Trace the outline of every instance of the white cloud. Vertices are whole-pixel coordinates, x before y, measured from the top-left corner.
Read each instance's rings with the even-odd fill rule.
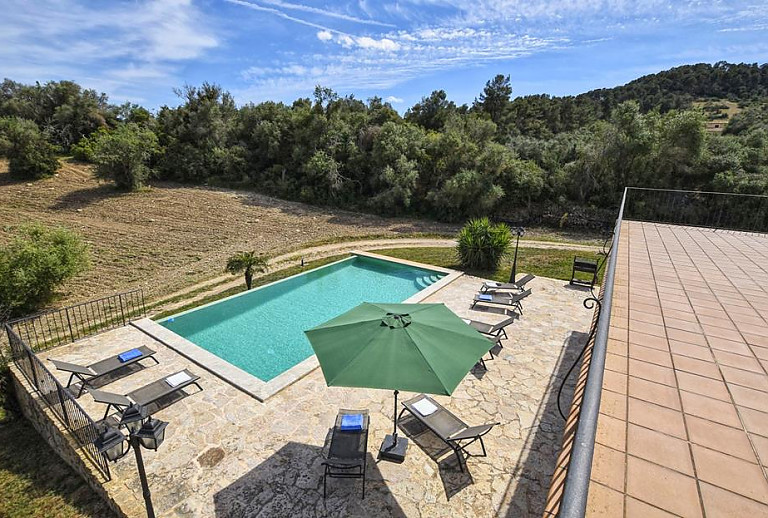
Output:
[[[405,99],[391,95],[383,99],[387,102],[394,104],[400,104],[404,102],[404,100]]]
[[[322,30],[317,32],[317,38],[322,41],[328,41],[332,39],[333,39],[333,34],[331,31],[327,30]]]
[[[219,44],[219,39],[191,0],[153,0],[129,3],[83,4],[75,0],[43,1],[33,4],[20,0],[11,0],[0,19],[0,60],[4,73],[19,81],[29,82],[56,79],[74,79],[89,87],[102,88],[117,99],[130,96],[136,98],[149,87],[165,86],[168,91],[182,81],[176,77],[179,63],[199,58]]]
[[[377,40],[376,39],[364,36],[355,39],[355,43],[360,47],[366,49],[373,49],[387,51],[395,51],[400,49],[400,45],[389,38],[384,38]]]

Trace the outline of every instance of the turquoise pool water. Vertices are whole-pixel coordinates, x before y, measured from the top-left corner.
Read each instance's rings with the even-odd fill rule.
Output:
[[[311,356],[313,352],[303,331],[320,324],[364,302],[400,303],[441,278],[446,274],[388,261],[359,256],[354,257],[295,276],[276,283],[206,305],[159,321],[161,325],[221,358],[266,382]]]

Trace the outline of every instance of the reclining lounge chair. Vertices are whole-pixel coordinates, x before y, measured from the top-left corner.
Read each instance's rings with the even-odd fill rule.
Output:
[[[524,291],[526,285],[536,277],[531,274],[527,274],[519,280],[513,283],[503,283],[492,281],[484,281],[480,289],[481,293],[491,293],[507,291],[520,292]]]
[[[490,304],[495,304],[514,307],[521,315],[523,310],[521,301],[532,293],[530,289],[529,289],[517,294],[488,294],[480,293],[475,295],[471,307],[474,308],[477,303]]]
[[[506,327],[512,324],[515,320],[519,319],[519,314],[512,312],[511,316],[493,325],[478,321],[469,319],[463,319],[467,324],[471,326],[483,335],[494,338],[497,343],[502,339],[508,339],[508,336],[505,330]]]
[[[133,404],[146,406],[164,397],[175,393],[193,384],[202,392],[203,388],[197,383],[200,378],[186,369],[177,373],[165,377],[126,394],[122,395],[96,390],[89,391],[96,402],[107,404],[104,419],[108,417],[112,407],[121,412]]]
[[[77,397],[81,396],[86,387],[92,388],[92,383],[99,378],[115,372],[122,368],[139,362],[145,359],[151,359],[157,364],[159,364],[158,360],[154,358],[155,352],[144,345],[139,348],[116,355],[86,366],[61,361],[53,359],[50,360],[58,370],[70,373],[70,378],[65,388],[69,388],[75,378],[79,380],[80,386]],[[140,354],[132,352],[137,350]]]
[[[405,407],[398,418],[406,411],[410,413],[419,421],[450,447],[454,451],[462,473],[464,470],[464,457],[475,456],[488,456],[482,438],[499,422],[470,427],[440,404],[425,394],[421,394],[401,404]],[[482,454],[478,455],[469,453],[465,448],[478,440],[482,448]]]

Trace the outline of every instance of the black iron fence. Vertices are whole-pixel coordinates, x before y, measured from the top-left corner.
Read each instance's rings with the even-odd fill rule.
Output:
[[[726,193],[640,188],[629,187],[626,191],[623,218],[627,220],[644,221],[683,225],[764,233],[768,233],[768,196]]]
[[[143,292],[140,288],[132,291],[117,294],[59,309],[49,311],[23,318],[12,320],[7,323],[26,344],[35,352],[43,351],[56,346],[72,342],[100,332],[123,326],[135,319],[146,315],[146,311]]]
[[[98,430],[96,424],[77,402],[72,394],[56,379],[19,335],[9,325],[5,324],[5,332],[9,340],[11,356],[15,364],[34,388],[42,405],[51,410],[54,415],[59,419],[76,444],[78,448],[102,475],[108,480],[111,476],[106,458],[98,452],[94,444],[98,434]]]
[[[9,321],[3,325],[5,332],[0,334],[0,339],[6,338],[7,359],[12,360],[33,387],[41,403],[57,417],[85,456],[107,480],[110,476],[107,461],[96,449],[93,443],[98,434],[97,425],[77,402],[72,394],[60,383],[34,353],[69,343],[105,331],[126,325],[132,320],[145,316],[146,310],[142,289],[117,294],[63,308]]]

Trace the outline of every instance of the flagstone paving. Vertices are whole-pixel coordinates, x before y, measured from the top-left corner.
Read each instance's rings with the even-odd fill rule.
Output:
[[[559,382],[584,344],[593,312],[581,306],[587,292],[568,287],[566,282],[539,278],[530,283],[534,293],[526,300],[524,316],[514,325],[496,359],[469,373],[451,397],[435,397],[438,401],[470,424],[500,422],[485,439],[489,456],[468,459],[468,473],[460,473],[452,453],[427,432],[414,437],[403,464],[375,460],[378,445],[392,429],[393,395],[387,391],[326,387],[321,371],[315,370],[262,404],[130,325],[46,352],[44,356],[85,363],[144,344],[156,350],[160,363],[111,382],[102,389],[120,394],[186,367],[201,376],[204,390],[174,402],[153,415],[169,422],[166,440],[158,452],[146,452],[144,456],[157,516],[224,517],[281,516],[428,516],[507,517],[540,516],[562,438],[563,420],[558,414],[555,397]],[[360,500],[360,480],[329,480],[327,501],[322,498],[322,450],[338,409],[370,409],[371,423],[366,499]],[[465,275],[429,297],[425,302],[443,302],[461,316],[493,323],[504,317],[493,310],[469,310],[469,302],[483,280]],[[113,480],[105,485],[128,516],[143,516],[143,501],[132,454],[112,465]],[[95,419],[101,418],[105,409],[86,394],[78,400]],[[405,419],[400,433],[419,431]],[[564,409],[568,409],[569,390],[565,391]]]
[[[587,516],[649,517],[653,516],[712,517],[768,517],[768,263],[768,235],[636,222],[624,222],[621,230],[602,398],[591,478]]]

